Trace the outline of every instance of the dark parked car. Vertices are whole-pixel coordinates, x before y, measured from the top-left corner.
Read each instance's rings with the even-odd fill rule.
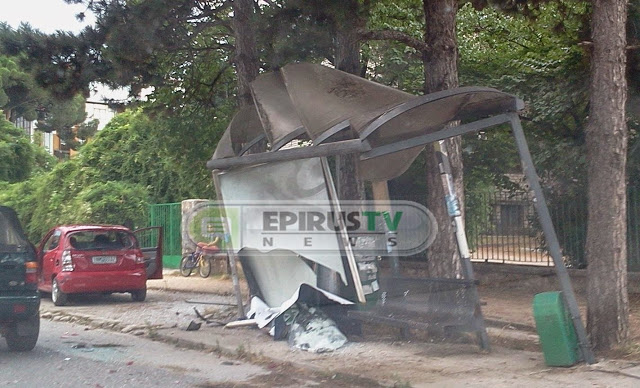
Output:
[[[48,232],[39,245],[38,249],[41,271],[37,287],[43,292],[51,293],[53,303],[58,306],[65,305],[70,294],[100,293],[107,294],[118,292],[123,293],[130,293],[134,301],[144,301],[146,297],[146,279],[162,279],[162,229],[158,227],[144,228],[133,232],[124,226],[112,225],[70,225],[56,227]]]
[[[15,351],[28,351],[33,349],[38,339],[40,324],[39,312],[40,296],[37,288],[38,268],[35,249],[25,236],[15,213],[11,208],[0,206],[0,332],[5,339],[10,350]]]

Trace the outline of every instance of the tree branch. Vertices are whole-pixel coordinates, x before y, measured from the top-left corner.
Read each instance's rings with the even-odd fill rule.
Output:
[[[430,50],[429,45],[422,41],[402,32],[393,30],[362,30],[358,31],[359,39],[364,41],[381,40],[398,41],[421,52],[426,52]]]
[[[591,49],[593,47],[594,43],[591,41],[583,41],[576,44],[579,46],[586,47]],[[634,44],[632,45],[628,45],[624,48],[627,50],[635,50],[640,49],[640,44]]]

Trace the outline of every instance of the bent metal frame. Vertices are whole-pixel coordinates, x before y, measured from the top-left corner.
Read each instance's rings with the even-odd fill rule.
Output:
[[[518,114],[524,107],[523,101],[514,96],[490,88],[467,87],[443,91],[409,99],[377,114],[375,118],[359,128],[351,128],[356,135],[338,137],[333,135],[348,130],[351,126],[350,120],[344,120],[332,125],[320,136],[309,136],[313,142],[312,146],[284,149],[275,146],[271,151],[252,154],[245,153],[252,145],[265,138],[263,131],[254,132],[244,143],[245,147],[238,152],[220,154],[217,150],[212,159],[207,162],[207,167],[214,172],[242,167],[274,162],[353,154],[358,155],[361,163],[418,149],[432,143],[440,148],[441,170],[447,201],[453,200],[455,194],[450,182],[450,172],[444,140],[449,138],[479,131],[505,124],[509,125],[513,134],[525,176],[535,197],[534,203],[563,293],[564,300],[578,337],[579,347],[583,360],[590,365],[595,362],[568,273],[563,261],[560,246],[531,156]],[[466,279],[474,279],[463,223],[459,212],[449,211],[455,226],[456,238],[461,258],[463,275]],[[406,120],[411,121],[413,129],[396,138],[385,136]],[[305,138],[299,126],[287,136],[287,141],[297,138]],[[445,113],[446,117],[434,117],[434,113],[452,105],[451,112]],[[417,118],[422,121],[420,131],[415,131]],[[394,127],[385,129],[387,133],[380,131],[385,125]],[[302,109],[296,109],[298,115],[304,114]],[[298,96],[292,95],[291,99],[295,101]],[[233,253],[229,259],[236,261]],[[271,137],[271,144],[276,144]]]

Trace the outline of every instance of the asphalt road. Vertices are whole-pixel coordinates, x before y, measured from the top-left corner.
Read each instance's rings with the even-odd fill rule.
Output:
[[[243,382],[250,385],[252,378],[258,379],[267,372],[261,367],[219,357],[218,355],[190,350],[180,349],[170,345],[139,337],[86,327],[70,323],[51,321],[45,319],[41,320],[41,331],[38,343],[32,352],[20,353],[9,352],[4,339],[0,340],[0,386],[31,387],[156,387],[169,386],[192,387],[210,387],[219,384]]]

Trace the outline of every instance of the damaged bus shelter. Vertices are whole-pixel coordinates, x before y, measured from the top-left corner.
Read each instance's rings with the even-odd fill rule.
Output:
[[[337,320],[346,316],[353,320],[385,323],[403,328],[456,329],[476,332],[481,348],[489,348],[463,225],[452,185],[444,139],[507,124],[511,127],[526,177],[535,198],[535,206],[577,336],[582,357],[588,364],[594,361],[558,241],[518,116],[525,104],[516,97],[491,88],[463,87],[421,96],[416,96],[321,65],[299,63],[285,66],[277,71],[259,76],[251,85],[254,104],[242,108],[232,120],[207,166],[213,173],[215,186],[227,217],[236,225],[229,225],[231,269],[235,272],[235,260],[240,260],[252,297],[252,313],[260,326],[271,325],[275,337],[282,337],[282,330],[291,320],[291,308],[295,305],[310,310],[320,308]],[[431,144],[438,147],[447,208],[454,224],[461,261],[462,279],[422,279],[401,277],[398,270],[398,252],[387,243],[385,256],[392,261],[392,274],[384,276],[375,273],[375,261],[363,260],[360,247],[351,243],[351,233],[344,217],[334,217],[335,228],[321,235],[321,249],[305,250],[305,239],[287,236],[275,240],[262,237],[267,227],[276,234],[285,226],[297,223],[298,228],[310,220],[290,214],[346,214],[341,208],[353,205],[337,198],[328,157],[352,154],[357,155],[360,179],[378,184],[397,177],[405,172],[424,147]],[[237,277],[233,271],[240,316],[245,314]],[[257,232],[250,238],[237,231]],[[386,236],[397,232],[386,228]],[[242,214],[235,218],[228,215],[234,212]],[[297,211],[281,212],[283,207]]]

